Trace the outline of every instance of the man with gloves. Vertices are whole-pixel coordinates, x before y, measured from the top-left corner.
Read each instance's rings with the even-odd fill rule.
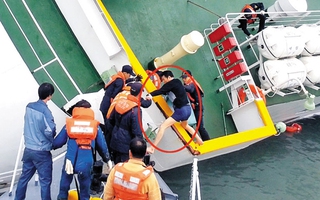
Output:
[[[94,119],[94,113],[89,102],[85,100],[80,100],[74,107],[72,111],[72,118],[67,118],[65,127],[63,127],[59,134],[54,140],[53,145],[53,149],[59,148],[68,143],[66,156],[65,157],[65,163],[62,169],[60,184],[60,188],[58,196],[58,200],[68,200],[68,192],[73,178],[73,174],[78,174],[78,178],[80,185],[80,200],[90,200],[91,169],[93,165],[93,150],[95,147],[102,158],[104,162],[108,163],[108,166],[111,170],[112,164],[104,136],[99,126],[99,122]]]

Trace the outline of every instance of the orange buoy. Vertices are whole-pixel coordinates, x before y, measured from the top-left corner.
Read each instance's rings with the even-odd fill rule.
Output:
[[[302,126],[296,123],[293,123],[291,126],[287,126],[286,128],[286,132],[292,133],[296,133],[301,131],[302,130]]]
[[[158,74],[156,73],[154,73],[151,77],[150,74],[151,76],[152,72],[151,70],[146,70],[147,75],[150,76],[150,77],[151,80],[157,89],[160,89],[161,85],[161,80]]]
[[[256,96],[258,97],[258,94],[256,93],[259,93],[259,95],[263,100],[266,105],[266,100],[265,96],[263,92],[263,90],[256,86],[251,84],[249,84],[249,88],[252,93]],[[239,102],[238,103],[240,104],[244,102],[245,102],[246,94],[245,89],[242,87],[243,88],[239,89],[238,94],[239,98]]]

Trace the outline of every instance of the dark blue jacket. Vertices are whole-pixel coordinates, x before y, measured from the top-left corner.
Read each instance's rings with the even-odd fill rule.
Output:
[[[101,103],[100,106],[100,111],[106,114],[107,113],[111,103],[111,97],[113,100],[118,93],[122,91],[124,84],[123,80],[121,78],[117,78],[105,89],[105,93]]]
[[[135,107],[130,110],[122,115],[117,112],[115,108],[110,115],[109,122],[112,127],[112,134],[111,139],[110,146],[112,149],[122,153],[128,153],[129,151],[129,145],[131,140],[135,137],[143,137],[138,118],[138,112],[140,112],[140,117],[142,117],[142,112],[137,108],[139,107]]]

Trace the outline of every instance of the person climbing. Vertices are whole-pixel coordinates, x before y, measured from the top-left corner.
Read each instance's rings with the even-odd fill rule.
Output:
[[[151,96],[155,96],[165,94],[172,92],[176,97],[173,102],[174,110],[173,115],[166,119],[161,125],[158,131],[157,135],[153,144],[156,146],[158,145],[162,138],[166,129],[171,126],[176,122],[180,122],[182,127],[186,129],[189,133],[193,135],[195,131],[188,123],[188,119],[191,114],[191,108],[189,104],[187,94],[184,87],[179,79],[175,79],[173,74],[171,70],[167,70],[162,72],[160,78],[164,84],[161,88],[150,93]],[[202,145],[203,143],[202,139],[196,134],[195,137],[197,144]],[[152,146],[147,149],[147,153],[154,153],[154,147]]]

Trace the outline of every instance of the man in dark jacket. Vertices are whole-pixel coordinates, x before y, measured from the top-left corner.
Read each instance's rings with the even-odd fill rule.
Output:
[[[202,100],[202,105],[200,108],[199,100],[201,97],[201,101],[204,94],[204,92],[201,87],[199,83],[194,79],[194,83],[191,78],[192,76],[191,71],[187,70],[186,69],[187,73],[183,73],[181,77],[184,83],[184,87],[186,91],[194,113],[197,123],[199,127],[199,132],[203,141],[209,140],[210,139],[209,135],[204,126],[203,117],[203,111],[204,109],[203,102]],[[198,88],[200,95],[201,96],[198,96],[197,89],[195,88]],[[202,111],[202,115],[200,115],[200,110]]]
[[[133,76],[135,75],[132,70],[132,67],[129,65],[125,65],[122,67],[122,71],[117,73],[117,74],[112,76],[110,81],[105,85],[105,93],[100,105],[100,110],[103,116],[104,120],[105,124],[106,122],[106,115],[112,101],[118,93],[122,91],[125,85],[127,80],[129,79],[131,75]]]
[[[266,18],[264,14],[264,7],[263,3],[259,2],[257,3],[253,3],[245,5],[241,11],[242,12],[246,13],[244,16],[239,19],[240,26],[239,24],[238,28],[241,28],[246,35],[251,37],[252,36],[248,30],[247,29],[247,24],[253,24],[256,20],[258,16],[259,20],[259,27],[258,32],[262,31],[265,27],[265,22]],[[256,11],[260,11],[260,14],[253,14],[254,12],[258,12]]]
[[[117,100],[108,120],[112,128],[112,134],[110,144],[112,151],[114,162],[116,164],[120,162],[126,162],[129,158],[129,145],[131,140],[136,137],[143,137],[142,134],[138,119],[138,111],[141,115],[141,111],[138,106],[140,99],[138,98],[140,91],[142,87],[142,83],[131,83],[130,94],[126,98],[122,98]]]
[[[113,126],[110,124],[109,119],[112,112],[119,99],[126,99],[130,94],[131,84],[135,84],[138,83],[139,86],[140,84],[139,80],[138,82],[133,82],[127,83],[122,92],[118,93],[114,99],[113,100],[110,106],[106,116],[107,117],[105,125],[106,126],[105,131],[105,136],[108,147],[111,154],[112,155],[112,148],[111,150],[110,144],[112,133]],[[140,97],[140,101],[141,105],[142,108],[146,108],[150,107],[152,103],[151,98],[148,98],[148,96],[145,100],[143,97]],[[110,157],[113,161],[113,156]]]

